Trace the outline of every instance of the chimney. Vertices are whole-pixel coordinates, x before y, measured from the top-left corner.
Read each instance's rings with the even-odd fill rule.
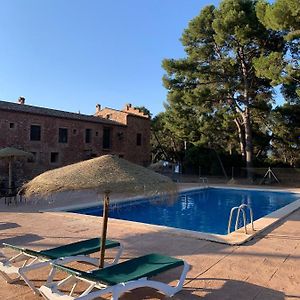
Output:
[[[129,103],[125,105],[127,111],[130,110],[130,109],[132,106],[133,105]]]
[[[100,112],[101,110],[101,105],[100,104],[96,104],[96,113]]]
[[[23,105],[25,104],[25,97],[19,97],[18,100],[18,104]]]

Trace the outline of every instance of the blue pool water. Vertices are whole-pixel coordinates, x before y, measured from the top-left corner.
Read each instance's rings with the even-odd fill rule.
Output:
[[[180,193],[176,201],[171,203],[146,199],[134,200],[117,204],[113,204],[110,208],[109,217],[139,222],[166,226],[208,233],[227,234],[228,221],[231,208],[245,203],[251,206],[255,220],[260,218],[298,199],[300,195],[293,193],[250,190],[223,189],[219,188],[208,188],[195,191]],[[98,216],[102,215],[102,206],[98,206],[74,211],[73,212],[90,215]]]

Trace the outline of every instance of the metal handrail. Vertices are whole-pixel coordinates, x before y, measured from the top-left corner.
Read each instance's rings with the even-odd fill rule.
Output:
[[[253,213],[252,209],[249,205],[245,204],[242,204],[238,207],[233,207],[230,212],[230,215],[228,225],[228,235],[230,232],[231,226],[233,213],[236,209],[237,211],[237,215],[235,225],[235,230],[239,229],[238,228],[238,223],[240,216],[240,215],[241,210],[243,215],[244,229],[246,234],[248,234],[247,230],[246,215],[245,208],[248,208],[250,213],[250,220],[252,227],[252,231],[254,231],[253,217]]]
[[[232,217],[235,210],[239,210],[238,211],[240,210],[239,207],[233,207],[230,212],[230,215],[228,225],[228,235],[230,232],[232,220]],[[245,231],[247,234],[247,231],[245,219],[244,220],[244,225]],[[243,218],[245,217],[245,213],[243,209],[242,212],[243,210]]]
[[[206,177],[199,177],[199,183],[201,183],[204,187],[208,187],[209,186],[208,182],[208,178]]]
[[[239,207],[239,209],[237,215],[235,227],[235,230],[237,230],[238,222],[241,209],[243,211],[243,215],[245,215],[245,213],[244,208],[248,208],[249,209],[250,217],[250,222],[252,227],[252,231],[254,231],[253,217],[253,213],[252,209],[249,205],[245,204],[241,204]]]

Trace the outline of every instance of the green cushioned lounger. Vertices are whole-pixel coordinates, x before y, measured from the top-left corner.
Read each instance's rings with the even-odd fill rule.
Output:
[[[56,299],[94,299],[108,293],[112,293],[113,297],[112,299],[118,299],[119,296],[126,291],[145,286],[157,289],[169,296],[173,295],[181,289],[187,273],[189,269],[189,265],[183,260],[164,255],[154,253],[131,259],[102,269],[95,270],[88,272],[80,271],[76,269],[59,265],[59,264],[52,264],[54,269],[59,269],[72,275],[58,283],[50,283],[41,287],[39,290],[44,297],[49,300]],[[148,279],[163,272],[183,265],[183,269],[178,284],[174,287],[167,284]],[[67,296],[58,289],[72,280],[72,283],[76,277],[78,281],[82,280],[86,282],[90,282],[90,285],[82,295],[78,297],[74,297],[70,295],[66,298],[65,297]],[[100,289],[92,292],[92,288]]]
[[[100,250],[100,246],[101,240],[100,238],[94,238],[77,242],[57,247],[50,249],[38,251],[34,251],[29,249],[24,249],[25,252],[34,256],[38,256],[38,255],[42,256],[46,258],[55,259],[65,257],[80,255],[88,255],[96,252]],[[115,241],[107,240],[105,245],[106,249],[117,247],[120,247],[120,243]]]
[[[177,267],[184,265],[184,261],[176,258],[171,257],[158,254],[149,254],[144,256],[143,256],[122,262],[118,264],[105,268],[106,269],[95,270],[91,272],[81,272],[77,270],[55,264],[57,267],[62,269],[70,273],[75,272],[76,275],[87,279],[99,281],[106,284],[110,285],[114,285],[119,283],[126,282],[139,279],[143,277],[151,277],[168,270]]]
[[[10,258],[6,258],[0,262],[0,274],[8,283],[12,283],[21,278],[25,281],[34,292],[39,293],[27,276],[26,273],[32,270],[41,268],[47,266],[51,262],[59,260],[59,264],[66,264],[73,261],[78,261],[88,263],[97,266],[99,265],[99,259],[90,257],[89,255],[100,250],[101,240],[100,238],[93,238],[91,239],[84,240],[45,250],[37,251],[8,244],[3,243],[3,246],[18,251],[18,254]],[[116,264],[120,256],[123,248],[119,242],[110,240],[106,240],[106,249],[117,248],[118,250],[112,264]],[[11,277],[12,274],[17,275],[16,279]],[[25,262],[21,266],[20,262]]]

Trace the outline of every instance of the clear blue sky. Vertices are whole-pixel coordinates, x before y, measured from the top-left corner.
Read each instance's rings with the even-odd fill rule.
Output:
[[[146,106],[154,115],[164,110],[163,103],[166,98],[166,91],[162,84],[163,70],[161,66],[162,59],[182,57],[184,53],[179,38],[190,20],[198,14],[203,7],[208,4],[218,5],[219,1],[207,0],[99,0],[1,0],[0,21],[0,100],[15,101],[20,96],[25,96],[27,104],[42,106],[63,110],[88,114],[94,114],[96,103],[114,108],[121,109],[126,102],[138,106]]]

